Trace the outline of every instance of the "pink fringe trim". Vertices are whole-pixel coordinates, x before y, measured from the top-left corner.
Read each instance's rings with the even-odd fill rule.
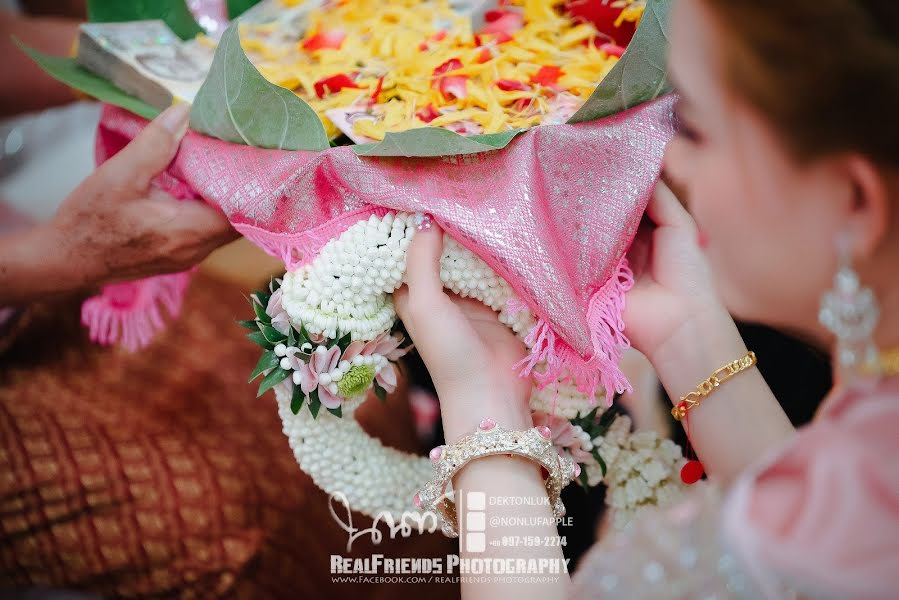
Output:
[[[180,312],[184,295],[192,273],[188,272],[157,276],[137,281],[111,284],[104,287],[98,295],[83,302],[81,314],[82,323],[89,328],[90,340],[105,345],[120,344],[132,352],[147,346],[156,334],[165,327],[160,308],[164,307],[172,318],[177,317]]]
[[[546,320],[539,318],[524,341],[532,350],[527,357],[515,365],[521,376],[532,376],[540,389],[556,381],[571,382],[582,392],[592,397],[600,385],[605,389],[607,405],[611,405],[614,394],[633,390],[619,366],[622,352],[631,345],[624,333],[623,311],[625,304],[625,293],[633,287],[634,280],[626,258],[622,258],[608,281],[591,296],[587,316],[587,321],[592,341],[593,355],[585,360],[571,349],[569,345],[557,337]],[[540,372],[535,369],[541,363],[545,363],[546,368]]]

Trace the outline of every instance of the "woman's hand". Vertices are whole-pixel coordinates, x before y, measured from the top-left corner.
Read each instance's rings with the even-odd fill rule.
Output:
[[[151,123],[126,147],[99,167],[68,196],[50,222],[24,233],[0,239],[0,281],[8,284],[0,294],[0,303],[26,302],[46,294],[91,288],[104,283],[184,270],[196,264],[217,247],[238,237],[221,211],[199,202],[178,200],[152,186],[150,182],[170,164],[188,127],[190,105],[180,104],[170,108]]]
[[[407,255],[406,285],[394,294],[396,309],[430,372],[440,399],[445,438],[449,444],[474,430],[484,417],[490,417],[503,427],[519,430],[533,426],[528,403],[532,383],[531,378],[521,378],[511,367],[526,354],[524,345],[490,308],[475,300],[459,298],[445,293],[439,275],[439,262],[443,245],[443,233],[433,224],[430,229],[417,231]],[[557,533],[538,464],[526,458],[496,455],[481,458],[468,464],[454,477],[452,485],[458,503],[466,492],[479,491],[486,495],[488,539],[526,535],[543,538]],[[562,574],[560,579],[537,584],[509,583],[500,578],[483,577],[479,582],[462,582],[462,596],[470,600],[504,597],[553,599],[565,597],[568,578]],[[475,555],[463,543],[460,548],[461,556],[491,559],[543,559],[564,560],[560,546],[543,547],[539,545],[513,547],[489,546]],[[525,529],[513,521],[530,518],[535,524]],[[493,502],[493,498],[522,501],[507,503]]]
[[[397,311],[428,369],[440,399],[446,437],[450,441],[473,430],[483,417],[489,416],[505,428],[522,429],[532,426],[528,401],[532,383],[530,378],[520,378],[512,366],[525,356],[525,347],[510,329],[499,321],[496,313],[477,300],[460,298],[446,293],[439,276],[439,261],[443,247],[443,232],[433,223],[430,228],[417,231],[407,255],[406,286],[395,292],[394,299]]]
[[[726,312],[717,297],[709,267],[700,247],[696,224],[665,183],[660,180],[645,213],[655,225],[655,229],[641,228],[628,256],[636,278],[634,287],[627,295],[625,314],[626,333],[634,346],[652,360],[665,350],[666,345],[677,343],[679,335],[704,318],[721,318]]]
[[[648,357],[674,403],[722,366],[745,355],[748,351],[733,320],[716,295],[709,267],[699,245],[696,224],[665,184],[660,181],[646,213],[656,226],[649,236],[638,237],[630,255],[637,281],[627,296],[625,315],[626,331],[635,347]],[[792,427],[758,370],[752,369],[735,377],[689,413],[686,423],[691,442],[708,474],[721,483],[727,483],[749,464],[791,435]]]

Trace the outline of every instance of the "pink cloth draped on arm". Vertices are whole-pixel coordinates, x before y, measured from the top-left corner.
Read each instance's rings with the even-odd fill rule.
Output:
[[[829,399],[817,421],[802,430],[785,450],[744,476],[734,486],[723,510],[724,538],[756,581],[769,584],[774,576],[808,597],[862,600],[896,598],[899,593],[899,405],[899,378],[894,378],[874,390],[852,389]]]
[[[503,151],[435,158],[383,158],[358,156],[347,146],[319,152],[293,152],[261,149],[224,142],[190,132],[184,139],[177,157],[157,183],[181,197],[196,197],[221,208],[240,233],[293,268],[313,258],[323,245],[357,220],[392,210],[428,213],[450,234],[508,281],[537,318],[531,356],[519,366],[526,375],[541,361],[548,366],[542,384],[562,376],[587,393],[602,385],[611,395],[630,388],[617,365],[622,349],[628,345],[621,316],[625,291],[633,284],[625,258],[658,175],[665,145],[673,133],[670,95],[593,123],[539,127],[517,137]],[[98,161],[109,157],[136,135],[147,122],[123,110],[107,106],[102,117],[98,137]]]

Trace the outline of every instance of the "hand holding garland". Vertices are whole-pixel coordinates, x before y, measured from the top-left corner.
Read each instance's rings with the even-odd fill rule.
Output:
[[[238,237],[225,216],[218,210],[200,202],[183,202],[152,186],[150,182],[170,164],[188,127],[189,105],[177,105],[166,110],[121,151],[94,171],[64,200],[53,220],[24,232],[0,237],[0,305],[27,303],[57,293],[81,291],[107,283],[159,274],[183,271],[196,264],[217,247]]]
[[[450,444],[477,428],[482,418],[489,417],[507,429],[522,430],[533,426],[528,400],[532,387],[531,379],[519,377],[511,366],[526,355],[524,345],[490,308],[475,300],[458,298],[446,293],[439,276],[439,261],[442,248],[442,231],[432,225],[416,233],[407,256],[406,285],[394,294],[396,310],[429,370],[439,397],[446,441]],[[481,458],[466,465],[453,480],[453,490],[483,491],[487,497],[512,497],[535,498],[547,497],[538,464],[524,458],[498,455]],[[558,535],[549,504],[501,507],[487,505],[488,524],[493,517],[536,517],[544,524],[527,528],[490,525],[490,539],[499,539],[502,535],[547,537]],[[470,600],[514,593],[517,598],[565,598],[569,578],[563,574],[558,582],[542,584],[463,583],[463,596]],[[472,555],[484,558],[540,558],[563,559],[560,546],[488,546],[485,552]],[[462,558],[468,554],[463,544],[460,550]]]

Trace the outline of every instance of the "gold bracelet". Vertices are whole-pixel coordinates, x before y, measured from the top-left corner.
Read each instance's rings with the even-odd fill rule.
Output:
[[[709,395],[713,390],[736,374],[755,365],[757,361],[755,352],[749,351],[745,356],[718,369],[707,379],[698,385],[696,389],[681,397],[679,403],[672,408],[671,413],[675,420],[680,421],[686,416],[687,412],[701,403],[702,399]]]

